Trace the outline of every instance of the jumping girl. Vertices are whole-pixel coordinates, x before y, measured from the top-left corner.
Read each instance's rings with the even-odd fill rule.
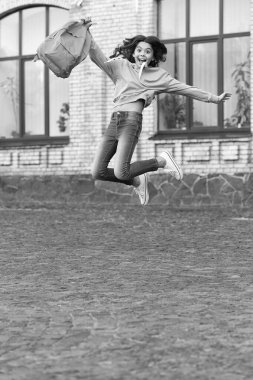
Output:
[[[167,52],[165,45],[155,36],[148,36],[138,35],[132,38],[125,39],[122,44],[115,49],[109,60],[105,56],[92,37],[91,45],[89,53],[91,60],[111,78],[115,86],[114,107],[110,122],[100,144],[93,164],[92,173],[93,178],[105,181],[119,182],[134,187],[142,205],[146,205],[149,201],[148,182],[147,172],[156,171],[160,168],[168,169],[173,176],[178,180],[182,179],[182,170],[168,151],[164,151],[157,157],[131,163],[131,159],[140,135],[142,127],[142,113],[145,107],[149,106],[156,95],[163,93],[174,93],[187,96],[204,102],[219,103],[230,98],[231,94],[225,92],[218,96],[180,82],[172,77],[167,71],[158,66],[160,62],[165,61]],[[108,167],[110,160],[115,155],[114,169]]]

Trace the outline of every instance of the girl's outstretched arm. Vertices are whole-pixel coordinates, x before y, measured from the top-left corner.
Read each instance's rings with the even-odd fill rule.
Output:
[[[230,98],[232,94],[225,92],[218,96],[209,92],[205,91],[194,86],[188,85],[173,78],[169,73],[164,70],[159,80],[161,86],[161,90],[157,93],[175,93],[175,94],[187,96],[196,100],[205,102],[209,102],[217,104],[221,102],[224,102]]]

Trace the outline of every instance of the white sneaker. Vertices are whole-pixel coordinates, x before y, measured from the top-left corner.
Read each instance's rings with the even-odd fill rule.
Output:
[[[177,164],[172,155],[167,151],[165,151],[158,155],[166,160],[166,164],[164,168],[169,170],[171,175],[173,175],[177,180],[181,180],[183,177],[183,173],[181,167]]]
[[[148,182],[148,176],[145,172],[144,174],[139,176],[140,181],[140,185],[138,187],[134,187],[135,192],[136,192],[139,197],[140,201],[142,205],[146,205],[148,203],[149,199]]]

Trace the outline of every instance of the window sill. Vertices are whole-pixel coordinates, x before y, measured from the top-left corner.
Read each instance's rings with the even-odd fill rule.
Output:
[[[69,136],[55,137],[36,136],[32,137],[18,138],[4,139],[0,139],[0,147],[19,147],[34,146],[55,145],[65,145],[69,144]]]
[[[250,128],[232,129],[228,130],[228,129],[217,130],[211,129],[207,129],[205,130],[196,128],[196,129],[190,131],[184,130],[175,130],[159,131],[149,138],[149,140],[160,140],[183,139],[227,139],[236,138],[251,137],[252,135]]]

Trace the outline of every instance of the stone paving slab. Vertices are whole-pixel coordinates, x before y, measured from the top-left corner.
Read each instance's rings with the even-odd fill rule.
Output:
[[[81,208],[0,209],[0,260],[0,380],[7,380],[157,380],[251,380],[253,372],[253,302],[253,215],[248,211],[238,211],[215,209],[187,210],[175,210],[160,206],[146,206],[112,204],[102,205],[91,204]]]

